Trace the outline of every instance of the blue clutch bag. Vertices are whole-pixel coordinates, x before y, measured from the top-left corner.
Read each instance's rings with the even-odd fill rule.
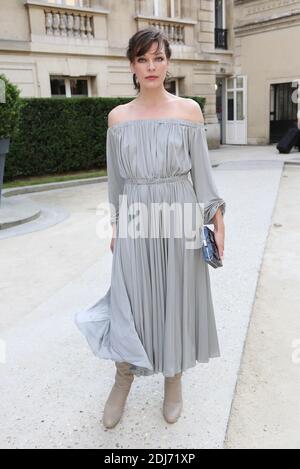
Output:
[[[218,248],[215,240],[214,231],[209,228],[208,226],[204,225],[203,228],[203,244],[202,248],[203,258],[205,262],[206,262],[213,267],[216,268],[223,266],[222,260],[219,256]]]

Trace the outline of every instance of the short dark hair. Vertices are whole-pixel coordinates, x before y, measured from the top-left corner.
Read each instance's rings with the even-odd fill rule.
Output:
[[[131,63],[133,63],[136,57],[144,55],[150,48],[154,42],[158,43],[157,51],[164,47],[167,59],[170,59],[171,55],[171,50],[169,42],[167,36],[162,32],[153,27],[149,27],[138,31],[130,38],[127,49],[126,56]],[[140,90],[140,84],[136,80],[136,76],[134,72],[133,79],[134,89]],[[169,78],[169,71],[166,76],[165,81]]]

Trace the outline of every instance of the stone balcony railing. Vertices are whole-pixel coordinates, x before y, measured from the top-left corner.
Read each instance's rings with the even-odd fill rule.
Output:
[[[58,11],[54,8],[48,8],[44,10],[45,18],[45,32],[48,36],[52,36],[71,37],[85,39],[94,39],[93,17],[94,16],[82,13],[77,13],[66,11]]]
[[[44,43],[60,45],[82,44],[105,45],[107,40],[107,16],[110,12],[104,9],[51,4],[45,1],[40,0],[25,0],[24,2],[28,10],[31,38],[31,43]]]
[[[185,33],[184,35],[185,30],[184,25],[180,24],[154,20],[155,21],[149,21],[149,26],[151,26],[166,34],[170,43],[175,44],[185,44]]]
[[[148,16],[141,15],[137,15],[135,18],[138,23],[138,29],[151,26],[156,28],[164,33],[167,37],[171,45],[194,46],[194,28],[197,22],[192,20],[187,19],[171,18],[163,18]]]

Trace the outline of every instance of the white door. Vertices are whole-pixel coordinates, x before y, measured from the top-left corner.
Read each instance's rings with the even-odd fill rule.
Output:
[[[226,144],[247,144],[247,122],[246,118],[247,112],[247,77],[239,75],[240,76],[231,77],[226,79]]]

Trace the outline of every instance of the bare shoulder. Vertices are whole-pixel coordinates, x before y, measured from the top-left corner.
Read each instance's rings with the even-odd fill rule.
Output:
[[[198,123],[204,123],[204,119],[200,105],[194,100],[192,98],[188,98],[180,97],[172,95],[169,102],[169,114],[173,117],[177,116],[179,119],[183,119],[192,121]],[[108,127],[110,127],[121,122],[130,120],[134,115],[136,119],[141,118],[141,111],[138,112],[133,99],[133,102],[122,104],[117,106],[110,111],[108,115]],[[163,113],[163,109],[161,112]]]
[[[204,123],[204,119],[202,111],[200,106],[196,101],[191,98],[183,98],[183,101],[182,106],[184,106],[185,112],[185,114],[189,120],[194,121],[198,123]]]
[[[108,127],[110,127],[122,121],[122,120],[126,120],[128,113],[127,103],[122,105],[119,105],[114,108],[109,112],[108,117]]]

